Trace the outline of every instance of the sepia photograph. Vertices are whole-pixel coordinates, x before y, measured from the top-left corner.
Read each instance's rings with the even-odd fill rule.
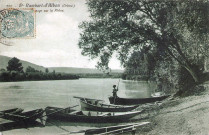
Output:
[[[209,135],[209,0],[26,0],[0,0],[0,135],[119,135]]]

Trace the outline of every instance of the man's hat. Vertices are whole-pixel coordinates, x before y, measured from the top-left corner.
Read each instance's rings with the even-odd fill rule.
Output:
[[[113,87],[116,87],[116,85],[113,85]]]

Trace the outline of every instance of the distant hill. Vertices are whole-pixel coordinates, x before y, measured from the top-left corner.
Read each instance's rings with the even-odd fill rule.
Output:
[[[46,68],[48,68],[51,73],[54,69],[56,72],[69,73],[79,74],[78,73],[84,74],[88,73],[92,74],[99,73],[103,73],[102,71],[95,69],[87,68],[83,68],[69,67],[45,67],[31,63],[26,61],[20,60],[20,61],[22,64],[24,68],[24,72],[25,70],[28,66],[30,66],[36,69],[36,70],[40,70],[44,72]],[[6,69],[7,65],[8,65],[8,61],[12,58],[10,57],[0,55],[0,69],[2,68]],[[124,71],[122,70],[113,70],[110,72],[115,73],[121,73]]]
[[[34,64],[26,61],[20,60],[20,62],[21,62],[23,66],[23,70],[25,71],[28,66],[30,66],[36,69],[37,70],[45,71],[45,67]],[[8,61],[12,58],[10,57],[0,55],[0,69],[5,68],[3,69],[8,69],[6,68],[8,65]]]

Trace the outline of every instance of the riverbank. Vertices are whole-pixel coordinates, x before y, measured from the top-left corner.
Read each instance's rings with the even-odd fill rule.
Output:
[[[3,71],[5,72],[0,72],[0,82],[7,82],[24,81],[37,81],[54,80],[68,80],[79,79],[79,76],[78,75],[62,73],[56,73],[54,72],[50,73],[38,72],[40,71],[34,72],[19,72],[13,71],[11,72],[7,71]]]
[[[172,98],[163,102],[162,104],[158,104],[158,107],[153,108],[152,112],[155,115],[151,115],[148,119],[152,124],[150,126],[149,130],[141,130],[140,134],[149,135],[173,135],[182,134],[180,135],[198,134],[205,135],[209,133],[209,87],[208,89],[209,83],[207,83],[207,90],[200,95],[196,96],[191,96],[183,98]]]

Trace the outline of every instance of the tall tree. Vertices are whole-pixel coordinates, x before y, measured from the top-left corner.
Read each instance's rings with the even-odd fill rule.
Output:
[[[46,73],[49,73],[49,69],[47,67],[45,70]]]
[[[7,68],[8,71],[12,71],[23,72],[23,69],[22,64],[18,58],[15,57],[13,58],[10,60],[9,60]]]
[[[133,50],[139,50],[145,46],[156,49],[160,51],[159,55],[166,57],[170,57],[178,62],[180,66],[187,70],[196,84],[198,84],[208,80],[207,74],[202,72],[201,68],[196,68],[198,64],[201,64],[203,58],[207,57],[209,48],[208,44],[209,20],[209,16],[208,12],[209,8],[209,2],[205,0],[199,1],[169,1],[165,0],[157,1],[140,0],[142,1],[132,0],[117,1],[101,0],[88,0],[87,3],[92,19],[87,22],[83,22],[80,26],[83,31],[79,42],[79,46],[82,50],[82,54],[95,58],[99,57],[100,59],[97,66],[107,68],[109,60],[114,52],[118,52],[121,63],[124,64],[128,61],[129,57],[133,52]]]
[[[126,70],[125,71],[126,73],[135,75],[139,74],[137,75],[144,75],[148,77],[151,77],[151,75],[154,70],[156,63],[156,61],[159,61],[159,58],[157,56],[155,51],[154,50],[150,50],[150,49],[146,47],[147,48],[144,48],[139,51],[134,51],[131,55],[128,61],[126,62],[125,67]]]
[[[26,68],[26,72],[36,72],[36,71],[33,67],[29,66]]]

